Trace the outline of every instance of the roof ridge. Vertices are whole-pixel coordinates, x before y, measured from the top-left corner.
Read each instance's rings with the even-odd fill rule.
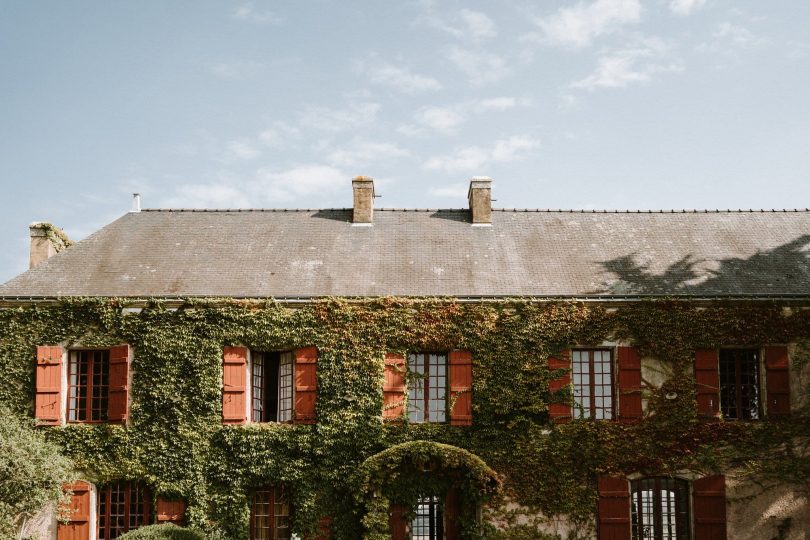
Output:
[[[492,208],[493,212],[514,213],[590,213],[613,214],[679,214],[722,213],[799,213],[810,212],[810,208],[738,209],[601,209],[542,209],[520,208]],[[332,211],[351,211],[353,208],[237,208],[215,209],[207,208],[203,209],[185,208],[151,208],[141,210],[141,212],[163,213],[226,213],[230,212],[241,213],[282,213]],[[375,208],[375,211],[390,212],[469,212],[467,208]]]

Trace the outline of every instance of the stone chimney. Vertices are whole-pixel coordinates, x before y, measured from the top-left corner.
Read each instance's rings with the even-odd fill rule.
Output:
[[[480,226],[487,226],[492,224],[491,186],[492,182],[491,178],[487,177],[480,177],[476,176],[471,179],[468,194],[468,198],[472,224]]]
[[[61,231],[57,234],[57,229],[49,223],[39,222],[34,222],[29,225],[30,237],[30,246],[29,269],[35,267],[45,260],[58,253],[68,245],[68,241]]]
[[[373,221],[374,186],[372,177],[358,176],[352,180],[353,194],[353,224],[371,226]]]

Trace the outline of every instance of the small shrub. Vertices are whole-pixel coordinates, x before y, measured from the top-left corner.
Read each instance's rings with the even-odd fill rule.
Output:
[[[139,528],[129,532],[119,537],[122,540],[206,540],[205,536],[197,530],[184,528],[171,524],[162,524],[160,525],[153,525]]]

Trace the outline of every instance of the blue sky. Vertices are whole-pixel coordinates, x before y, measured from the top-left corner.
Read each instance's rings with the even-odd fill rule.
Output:
[[[467,182],[472,175],[491,175],[497,207],[582,208],[810,208],[810,2],[799,0],[772,2],[731,0],[586,0],[571,2],[308,1],[34,2],[1,0],[0,17],[0,283],[27,268],[27,223],[50,220],[78,240],[130,210],[131,192],[141,192],[144,207],[350,207],[350,178],[360,173],[375,178],[383,207],[464,208]]]

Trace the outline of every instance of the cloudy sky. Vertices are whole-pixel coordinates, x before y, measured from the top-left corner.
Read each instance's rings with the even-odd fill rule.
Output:
[[[132,191],[142,193],[144,207],[350,207],[350,178],[361,173],[376,178],[381,207],[464,208],[467,182],[472,175],[492,176],[497,207],[609,209],[810,207],[810,3],[805,0],[616,0],[475,2],[431,1],[313,1],[33,2],[0,0],[0,283],[27,268],[28,222],[49,220],[78,240],[129,210]]]

